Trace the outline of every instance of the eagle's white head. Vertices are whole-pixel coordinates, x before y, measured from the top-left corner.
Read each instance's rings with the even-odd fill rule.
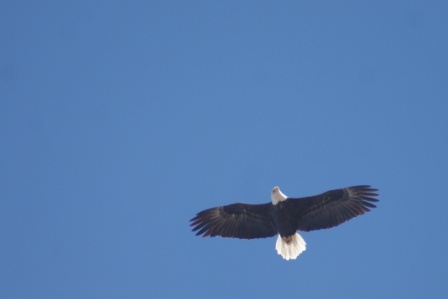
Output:
[[[287,196],[283,194],[278,186],[277,186],[272,189],[271,196],[272,204],[275,205],[279,203],[281,201],[283,201],[287,199]]]

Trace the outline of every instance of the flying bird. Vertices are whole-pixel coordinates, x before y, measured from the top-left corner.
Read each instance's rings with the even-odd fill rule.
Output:
[[[249,239],[273,237],[278,234],[275,249],[285,260],[296,259],[306,248],[306,242],[296,231],[309,231],[332,228],[367,212],[376,207],[373,203],[378,202],[377,195],[378,190],[366,185],[361,185],[327,191],[319,195],[299,198],[291,198],[282,193],[279,187],[273,187],[271,194],[271,202],[263,204],[252,204],[238,203],[207,209],[198,213],[195,217],[190,220],[193,232],[204,237],[213,237],[218,236],[230,238]]]

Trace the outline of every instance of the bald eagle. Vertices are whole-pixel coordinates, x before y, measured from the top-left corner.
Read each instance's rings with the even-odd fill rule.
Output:
[[[198,213],[195,217],[190,220],[193,232],[204,237],[213,237],[218,236],[232,238],[248,239],[272,237],[278,234],[275,249],[285,260],[296,259],[306,248],[306,242],[296,231],[308,231],[331,228],[367,212],[376,207],[373,203],[378,201],[376,190],[367,185],[361,185],[327,191],[319,195],[300,198],[290,198],[283,194],[279,187],[274,187],[271,194],[271,202],[264,204],[252,204],[238,203],[207,209]]]

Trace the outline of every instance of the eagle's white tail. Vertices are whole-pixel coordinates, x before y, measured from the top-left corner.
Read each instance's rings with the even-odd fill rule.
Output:
[[[289,237],[283,238],[279,235],[276,244],[276,249],[278,254],[282,256],[285,260],[295,259],[304,251],[306,250],[306,243],[302,237],[297,233],[295,233],[295,234]]]

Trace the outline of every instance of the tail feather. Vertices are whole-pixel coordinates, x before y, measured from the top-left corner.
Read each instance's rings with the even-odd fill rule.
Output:
[[[302,237],[297,233],[296,232],[293,236],[286,238],[282,238],[279,234],[276,244],[276,250],[278,254],[282,256],[285,260],[295,259],[304,251],[306,250],[306,243]]]

